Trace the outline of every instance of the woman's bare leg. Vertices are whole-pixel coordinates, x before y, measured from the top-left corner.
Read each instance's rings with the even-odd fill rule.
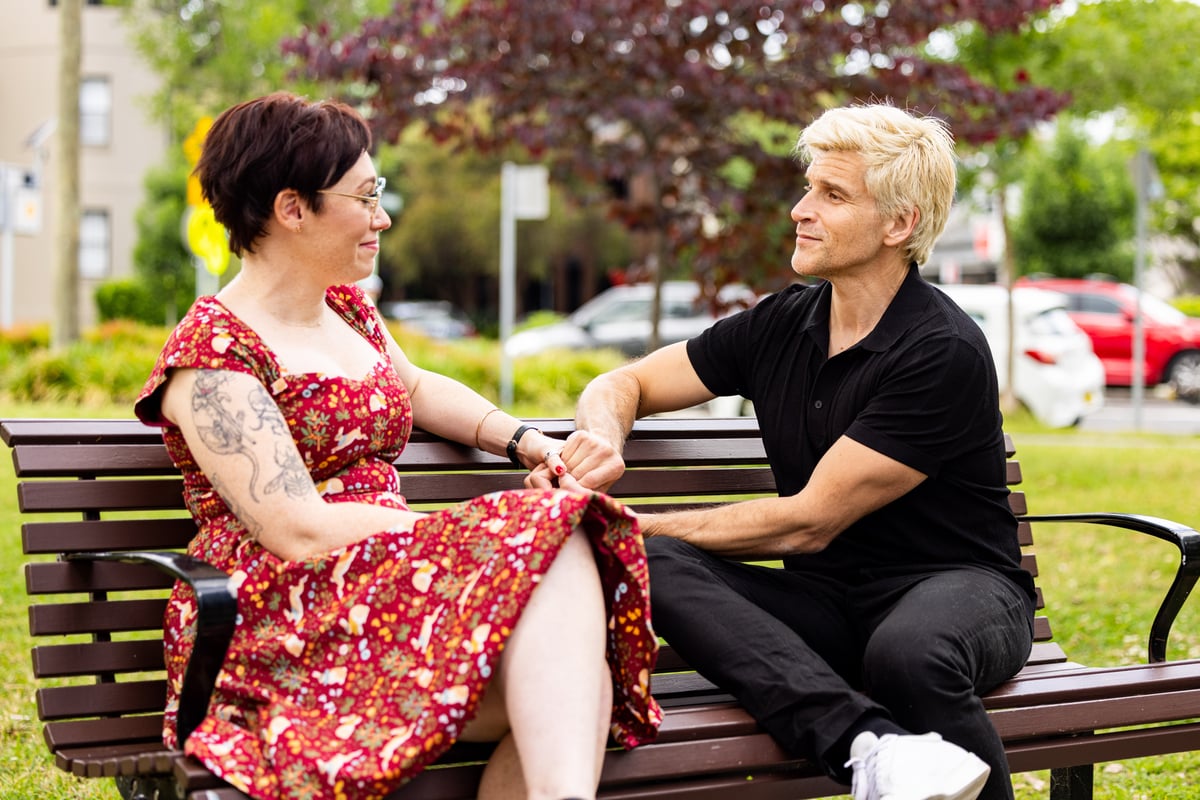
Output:
[[[481,705],[480,712],[462,738],[501,740],[484,774],[479,795],[481,799],[526,797],[535,800],[594,797],[608,734],[611,705],[611,677],[605,660],[606,622],[602,589],[590,545],[581,533],[571,534],[528,603],[502,654],[499,669]],[[502,713],[512,734],[503,735]]]

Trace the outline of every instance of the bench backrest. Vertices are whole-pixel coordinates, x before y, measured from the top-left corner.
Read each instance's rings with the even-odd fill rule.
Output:
[[[20,511],[27,516],[22,528],[26,584],[31,600],[29,612],[34,677],[38,680],[37,703],[46,741],[64,769],[102,769],[90,755],[84,768],[70,763],[72,755],[107,748],[117,760],[124,754],[158,750],[165,697],[161,627],[170,580],[150,567],[111,562],[95,563],[62,561],[61,555],[82,551],[183,549],[196,529],[182,505],[181,480],[166,454],[159,431],[131,420],[23,420],[0,421],[0,437],[12,448]],[[638,421],[625,451],[628,470],[611,492],[638,510],[688,508],[775,493],[754,419],[665,418]],[[520,487],[524,475],[505,460],[416,431],[397,464],[402,476],[402,491],[414,508],[431,509],[490,491]],[[1033,662],[1063,660],[1062,651],[1052,644],[1049,623],[1039,614]],[[1029,524],[1019,526],[1027,569],[1038,575]],[[550,435],[564,436],[573,429],[570,420],[538,420],[533,422]],[[686,668],[668,647],[659,659],[659,672]],[[1025,514],[1024,494],[1014,489],[1010,497],[1015,512]],[[1009,484],[1021,483],[1020,465],[1009,459]]]

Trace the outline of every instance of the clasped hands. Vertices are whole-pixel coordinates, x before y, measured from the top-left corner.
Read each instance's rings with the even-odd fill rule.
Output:
[[[529,488],[558,488],[580,492],[593,491],[606,492],[623,474],[625,466],[622,456],[607,440],[591,432],[582,430],[571,433],[559,449],[548,449],[542,461],[535,466],[525,478],[525,486]]]

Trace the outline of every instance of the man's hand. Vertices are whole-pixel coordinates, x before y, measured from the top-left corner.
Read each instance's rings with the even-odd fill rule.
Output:
[[[538,464],[525,479],[525,485],[530,488],[550,488],[555,486],[574,491],[595,491],[606,492],[623,474],[625,467],[623,459],[615,447],[602,437],[587,431],[576,431],[567,438],[560,452]],[[566,469],[559,474],[557,468],[560,463]]]

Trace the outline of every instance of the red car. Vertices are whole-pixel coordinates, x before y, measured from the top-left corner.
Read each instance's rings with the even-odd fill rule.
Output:
[[[1067,310],[1074,322],[1091,338],[1094,351],[1104,365],[1107,386],[1130,386],[1133,378],[1133,341],[1138,291],[1132,285],[1104,279],[1028,278],[1017,280],[1017,285],[1030,285],[1063,293],[1069,297]],[[1179,399],[1200,404],[1200,319],[1190,317],[1158,298],[1142,291],[1141,302],[1145,346],[1144,385],[1170,384]]]

